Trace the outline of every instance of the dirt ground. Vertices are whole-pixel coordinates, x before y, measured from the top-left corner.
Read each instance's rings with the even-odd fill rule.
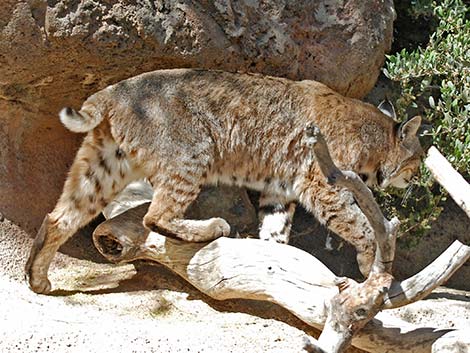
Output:
[[[5,218],[0,224],[0,264],[3,269],[0,276],[0,352],[7,352],[240,352],[301,352],[303,336],[316,334],[314,330],[280,307],[269,303],[241,300],[215,301],[199,292],[183,280],[161,266],[150,265],[142,262],[124,265],[107,264],[94,249],[90,240],[91,227],[86,228],[63,247],[62,252],[56,256],[50,272],[50,277],[56,290],[52,296],[37,295],[30,291],[24,280],[23,267],[32,239],[18,227]],[[438,326],[444,328],[470,328],[470,292],[439,288],[427,299],[394,311],[395,315],[407,321],[429,326]]]

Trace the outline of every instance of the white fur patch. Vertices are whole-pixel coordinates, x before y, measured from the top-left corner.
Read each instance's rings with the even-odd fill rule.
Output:
[[[263,240],[273,240],[277,242],[288,243],[290,227],[285,227],[285,223],[290,222],[289,218],[289,214],[286,212],[276,212],[271,214],[267,214],[263,217],[261,228],[259,232],[259,238]]]
[[[75,110],[68,108],[63,108],[59,114],[60,120],[65,127],[73,132],[80,133],[88,132],[93,129],[98,125],[101,120],[101,116],[96,118],[91,116],[88,114],[82,112],[78,114]],[[69,109],[72,113],[68,112]]]

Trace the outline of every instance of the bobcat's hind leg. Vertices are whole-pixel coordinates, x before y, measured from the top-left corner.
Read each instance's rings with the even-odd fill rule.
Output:
[[[48,269],[55,254],[59,247],[81,227],[85,225],[95,217],[134,177],[134,171],[124,153],[106,133],[107,130],[103,128],[104,132],[97,128],[86,137],[83,144],[79,150],[64,186],[63,192],[57,204],[52,212],[46,216],[36,237],[26,265],[26,272],[29,278],[29,283],[32,290],[38,293],[48,293],[51,289],[51,285],[47,277]]]
[[[165,172],[168,176],[165,181],[161,174],[150,179],[154,189],[154,195],[148,211],[144,218],[144,224],[148,229],[169,237],[173,237],[192,242],[200,242],[209,241],[222,236],[228,236],[230,233],[230,226],[223,218],[212,218],[205,220],[196,220],[184,219],[184,213],[189,205],[196,199],[200,191],[203,179],[202,176],[203,172],[194,172],[194,170],[200,168],[192,168],[193,172],[187,173],[180,171],[173,173]]]
[[[276,195],[262,193],[259,200],[259,217],[260,223],[259,238],[263,240],[272,240],[281,243],[286,244],[288,243],[295,209],[295,202],[288,201],[283,197]]]

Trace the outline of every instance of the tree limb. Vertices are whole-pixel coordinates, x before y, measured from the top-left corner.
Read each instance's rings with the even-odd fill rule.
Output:
[[[331,158],[326,142],[319,129],[314,125],[309,125],[306,129],[307,143],[312,147],[319,166],[328,183],[340,186],[346,188],[352,192],[361,210],[368,220],[374,232],[378,247],[374,264],[372,270],[376,272],[391,272],[395,251],[396,236],[400,223],[398,219],[394,218],[390,221],[384,216],[371,191],[356,173],[349,171],[341,171],[334,163]]]
[[[443,284],[470,258],[470,247],[463,244],[456,239],[440,256],[420,272],[409,278],[400,282],[394,282],[385,298],[384,307],[386,309],[397,308],[415,302],[424,298],[431,293],[433,289]]]
[[[449,193],[454,200],[464,211],[470,218],[470,185],[465,180],[452,166],[440,152],[433,146],[428,149],[428,155],[425,161],[426,166],[428,167],[434,177]]]

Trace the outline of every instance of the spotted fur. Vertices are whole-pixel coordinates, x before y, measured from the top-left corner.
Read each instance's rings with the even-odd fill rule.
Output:
[[[108,87],[88,98],[79,112],[69,108],[61,112],[61,121],[73,131],[89,131],[76,157],[64,187],[63,193],[53,211],[45,217],[26,267],[33,291],[46,294],[51,288],[47,276],[49,265],[58,247],[95,216],[131,181],[146,177],[153,186],[154,196],[143,222],[146,227],[166,235],[190,241],[206,241],[229,234],[230,226],[224,219],[188,220],[183,217],[186,208],[197,197],[202,185],[223,183],[249,187],[260,191],[260,237],[287,243],[295,206],[293,202],[298,201],[324,224],[356,247],[361,270],[367,274],[375,252],[370,227],[348,191],[327,184],[312,156],[311,149],[305,142],[304,128],[312,122],[319,127],[327,139],[333,158],[340,168],[355,170],[372,186],[379,183],[383,186],[399,181],[400,187],[416,170],[422,150],[415,135],[421,119],[417,117],[400,127],[389,117],[371,105],[341,96],[322,84],[314,81],[296,82],[280,78],[202,70],[164,70],[143,74]]]

